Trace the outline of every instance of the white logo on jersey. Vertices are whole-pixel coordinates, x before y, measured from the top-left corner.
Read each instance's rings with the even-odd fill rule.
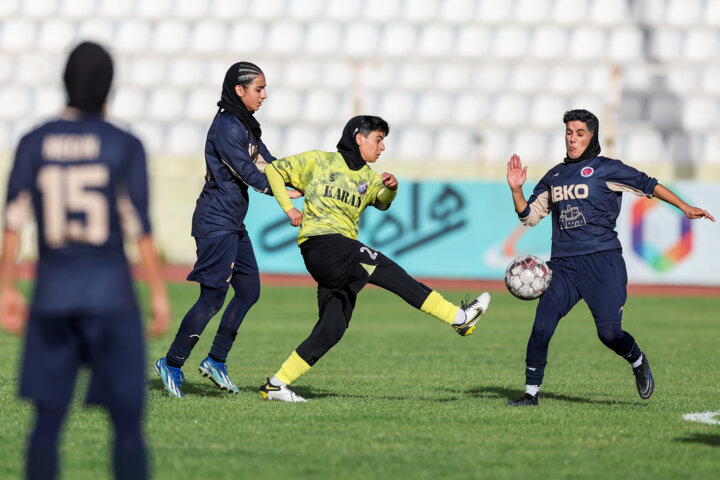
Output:
[[[588,197],[589,193],[589,187],[585,184],[578,184],[576,185],[572,184],[570,185],[554,186],[552,189],[552,200],[554,203],[564,200],[583,199]]]
[[[561,211],[560,218],[560,223],[561,229],[567,229],[581,227],[586,225],[586,219],[577,206],[568,205],[566,209]]]
[[[584,167],[581,171],[581,176],[584,177],[589,177],[594,174],[594,169],[591,167]]]

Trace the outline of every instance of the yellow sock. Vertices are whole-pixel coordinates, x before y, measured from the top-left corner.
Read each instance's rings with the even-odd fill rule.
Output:
[[[308,363],[303,360],[294,350],[293,352],[283,364],[280,369],[275,375],[279,380],[287,384],[289,384],[307,372],[311,367]]]
[[[458,310],[457,306],[444,299],[440,294],[433,290],[428,296],[421,307],[421,310],[432,315],[448,324],[452,325],[456,318]]]

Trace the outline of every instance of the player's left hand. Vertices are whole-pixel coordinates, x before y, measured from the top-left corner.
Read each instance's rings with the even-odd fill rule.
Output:
[[[399,184],[395,176],[387,172],[383,172],[381,176],[384,186],[393,191],[397,190]]]
[[[709,219],[714,222],[715,220],[711,214],[705,210],[697,207],[689,206],[684,212],[687,217],[691,219],[696,219],[704,217]]]
[[[24,298],[16,288],[12,287],[5,287],[0,292],[0,326],[7,331],[13,334],[18,335],[22,334],[25,328],[28,315],[27,306]]]

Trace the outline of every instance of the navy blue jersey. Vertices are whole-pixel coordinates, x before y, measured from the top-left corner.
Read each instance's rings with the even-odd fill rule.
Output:
[[[244,231],[244,221],[248,208],[248,186],[262,193],[271,194],[271,190],[264,172],[264,166],[274,159],[260,139],[257,145],[250,141],[247,129],[235,116],[224,111],[215,117],[207,136],[205,154],[207,172],[205,185],[197,201],[192,223],[192,236],[197,237],[209,237]],[[259,153],[254,164],[250,152],[257,148]]]
[[[552,258],[575,256],[616,249],[622,249],[615,228],[622,201],[622,192],[629,192],[639,196],[651,197],[654,189],[658,182],[644,173],[617,160],[599,156],[573,163],[562,163],[549,170],[536,186],[525,210],[518,215],[523,224],[533,226],[552,211]]]
[[[123,234],[136,238],[151,231],[148,213],[148,190],[145,151],[137,138],[96,116],[51,121],[28,133],[20,141],[8,184],[4,227],[18,232],[34,213],[38,227],[38,250],[37,281],[33,298],[33,310],[60,313],[64,312],[121,310],[136,309],[136,302],[128,264],[123,249]]]

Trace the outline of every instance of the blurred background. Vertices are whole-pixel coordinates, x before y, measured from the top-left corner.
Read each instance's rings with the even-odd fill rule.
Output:
[[[586,108],[600,117],[602,154],[620,159],[670,184],[720,188],[720,0],[1,0],[0,5],[0,171],[4,178],[21,133],[60,112],[65,100],[61,80],[66,55],[77,42],[90,38],[107,46],[116,59],[116,76],[109,111],[110,120],[136,133],[144,142],[150,158],[156,230],[165,258],[172,263],[193,263],[195,251],[189,231],[192,208],[203,183],[205,134],[215,112],[224,73],[231,64],[242,59],[258,64],[266,73],[268,98],[256,116],[263,128],[263,140],[276,157],[313,149],[334,150],[344,122],[357,113],[382,115],[392,125],[385,153],[377,166],[419,186],[426,181],[503,183],[506,160],[515,152],[530,166],[529,177],[536,179],[565,156],[562,112],[572,108]],[[503,215],[512,216],[509,194],[502,197]]]

